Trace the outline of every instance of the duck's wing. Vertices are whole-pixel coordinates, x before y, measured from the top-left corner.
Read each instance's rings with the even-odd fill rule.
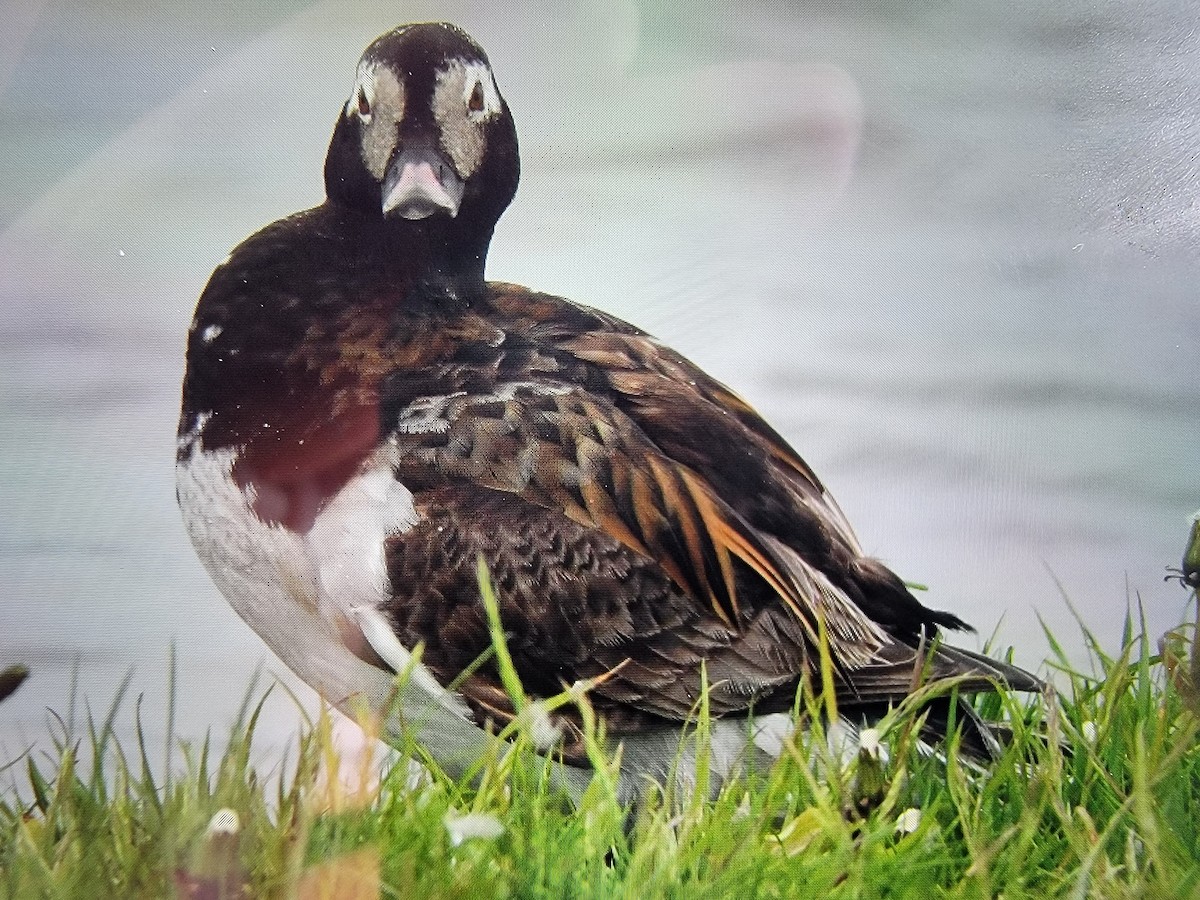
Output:
[[[505,624],[521,676],[544,694],[578,678],[606,678],[595,691],[609,717],[686,719],[698,694],[701,665],[714,684],[713,712],[738,712],[811,673],[823,626],[845,699],[898,697],[910,691],[917,647],[910,635],[957,619],[922,608],[886,568],[862,557],[845,521],[809,468],[746,404],[684,360],[622,323],[542,295],[511,297],[507,321],[490,343],[473,342],[464,352],[386,389],[383,406],[397,451],[396,475],[414,494],[421,524],[388,542],[391,615],[403,643],[425,642],[427,663],[444,679],[453,679],[488,645],[472,565],[481,554],[496,578]],[[499,715],[505,703],[497,681],[481,669],[460,685],[469,702]],[[981,687],[995,672],[944,660],[935,675],[973,674]]]
[[[807,463],[745,400],[674,351],[619,319],[552,297],[507,286],[494,292],[496,305],[517,319],[525,334],[567,356],[554,358],[555,376],[564,373],[587,385],[590,396],[609,405],[674,470],[687,473],[686,482],[701,484],[703,493],[714,498],[722,514],[714,518],[748,539],[768,545],[785,570],[794,570],[793,559],[831,582],[867,620],[913,640],[940,627],[968,628],[957,616],[923,607],[897,576],[879,562],[865,555],[843,512]],[[791,605],[786,589],[778,595]],[[717,524],[710,533],[717,537],[722,529]],[[571,363],[584,363],[582,372]]]
[[[447,484],[514,497],[611,540],[661,571],[678,590],[680,601],[695,605],[692,613],[739,633],[765,608],[781,607],[800,628],[807,646],[816,648],[822,619],[833,658],[839,666],[857,668],[869,662],[889,637],[831,576],[772,533],[753,526],[713,486],[701,472],[668,454],[610,397],[583,384],[547,379],[526,371],[521,380],[496,382],[486,392],[465,390],[418,400],[397,413],[398,478],[419,498]],[[574,568],[564,560],[564,573]]]
[[[393,597],[386,612],[402,645],[424,644],[422,660],[444,683],[453,683],[480,718],[508,721],[513,708],[493,665],[472,666],[491,643],[476,580],[476,563],[481,557],[495,586],[508,649],[526,691],[533,697],[548,697],[581,679],[598,679],[590,697],[615,735],[663,728],[689,719],[700,696],[702,667],[710,688],[710,705],[714,715],[735,714],[784,687],[793,687],[808,666],[809,644],[798,619],[779,604],[769,605],[733,628],[678,586],[655,559],[632,550],[605,529],[587,525],[509,492],[456,483],[417,492],[420,522],[411,530],[388,541],[386,557]]]

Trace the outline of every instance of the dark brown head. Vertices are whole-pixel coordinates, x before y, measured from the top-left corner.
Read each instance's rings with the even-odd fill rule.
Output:
[[[326,193],[331,202],[379,219],[385,230],[409,236],[418,235],[432,243],[441,268],[478,267],[482,279],[482,262],[496,222],[514,196],[519,178],[519,157],[514,122],[495,82],[487,55],[465,32],[447,23],[405,25],[383,35],[368,45],[357,66],[354,88],[338,119],[325,164]]]

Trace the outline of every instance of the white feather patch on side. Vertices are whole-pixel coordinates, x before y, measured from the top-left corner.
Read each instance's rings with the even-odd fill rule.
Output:
[[[443,433],[472,406],[511,401],[523,392],[536,397],[549,396],[561,396],[573,393],[577,388],[571,385],[552,382],[513,381],[500,383],[493,392],[485,394],[469,394],[465,392],[417,397],[399,411],[393,425],[400,434]]]
[[[386,569],[385,544],[389,536],[410,530],[418,521],[412,494],[393,474],[397,450],[392,442],[378,450],[362,468],[322,509],[305,538],[306,553],[318,577],[322,615],[332,619],[337,612],[352,620],[360,607],[379,607],[388,601],[388,577]]]
[[[381,451],[319,514],[320,527],[302,535],[263,521],[254,514],[251,499],[231,474],[238,454],[233,450],[204,451],[198,446],[198,432],[180,437],[181,461],[177,466],[177,491],[186,526],[202,562],[231,605],[291,670],[349,716],[353,716],[360,697],[379,713],[398,707],[406,727],[416,728],[417,738],[453,777],[460,777],[488,746],[493,737],[474,723],[463,701],[443,687],[423,665],[411,665],[412,655],[399,641],[379,607],[384,597],[382,546],[386,535],[412,526],[416,519],[411,494],[393,478],[391,448]],[[345,622],[354,623],[375,652],[392,668],[410,675],[397,699],[394,674],[362,659],[343,641]],[[563,779],[578,797],[586,779],[564,770]],[[389,717],[384,730],[396,741],[402,733],[401,719]],[[353,561],[369,551],[369,568],[356,574]],[[360,515],[351,515],[352,501],[367,503]],[[353,594],[356,584],[365,594]]]

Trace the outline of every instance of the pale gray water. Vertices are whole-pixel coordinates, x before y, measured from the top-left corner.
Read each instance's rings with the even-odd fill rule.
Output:
[[[698,15],[688,3],[641,10],[634,4],[527,5],[498,15],[483,4],[283,3],[230,18],[189,4],[78,9],[51,4],[9,4],[0,51],[0,160],[0,665],[24,661],[35,675],[0,711],[0,760],[42,735],[44,707],[65,711],[72,663],[94,708],[104,706],[131,665],[152,737],[161,740],[168,646],[176,640],[180,661],[178,730],[188,738],[224,731],[265,648],[219,598],[190,550],[173,502],[173,439],[185,327],[208,272],[242,236],[276,217],[319,201],[324,145],[362,45],[402,19],[453,18],[487,46],[522,135],[524,183],[494,242],[489,273],[606,308],[645,326],[751,398],[827,480],[869,548],[908,578],[931,585],[928,602],[955,610],[1036,667],[1047,653],[1039,615],[1084,666],[1084,646],[1056,580],[1107,648],[1116,651],[1127,598],[1140,595],[1152,633],[1180,622],[1185,596],[1162,572],[1178,562],[1200,491],[1197,148],[1200,143],[1200,14],[1189,4],[929,4],[901,14],[885,3],[740,4]],[[279,739],[296,719],[286,700],[273,705],[269,727]]]

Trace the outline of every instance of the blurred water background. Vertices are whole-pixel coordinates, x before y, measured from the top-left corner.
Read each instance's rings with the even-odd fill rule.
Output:
[[[1043,620],[1084,668],[1088,655],[1064,594],[1107,649],[1116,652],[1128,602],[1140,603],[1154,635],[1182,621],[1185,593],[1162,574],[1181,557],[1189,514],[1200,505],[1200,226],[1196,156],[1200,143],[1200,7],[1187,3],[884,2],[520,4],[320,2],[235,5],[131,0],[98,4],[16,1],[0,5],[0,377],[0,666],[24,662],[34,675],[0,710],[0,762],[45,738],[47,708],[66,713],[73,667],[92,709],[103,710],[130,668],[151,744],[163,742],[169,646],[178,650],[177,734],[191,740],[225,733],[256,666],[287,676],[216,592],[190,549],[174,503],[173,452],[184,339],[194,302],[212,268],[246,233],[322,198],[321,166],[329,133],[365,43],[402,20],[453,19],[487,47],[522,136],[523,184],[494,241],[488,274],[598,305],[649,329],[749,397],[828,482],[868,548],[907,578],[929,585],[928,603],[958,612],[1034,668],[1048,655]],[[265,719],[268,742],[285,743],[300,714],[278,691]]]

